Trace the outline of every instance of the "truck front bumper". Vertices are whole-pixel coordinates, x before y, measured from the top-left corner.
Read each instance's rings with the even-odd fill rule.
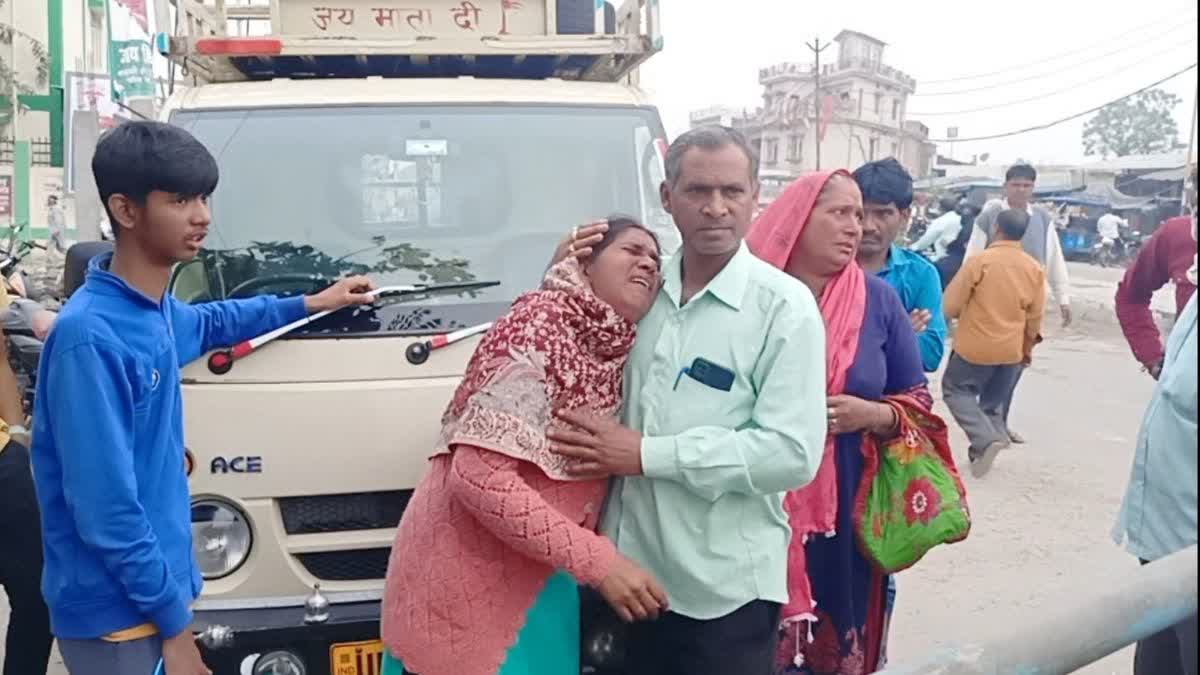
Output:
[[[289,675],[379,675],[377,659],[368,658],[350,668],[335,670],[332,664],[332,646],[367,642],[379,640],[380,602],[376,600],[332,605],[328,620],[321,623],[306,623],[304,607],[215,609],[200,609],[195,612],[193,630],[202,636],[201,651],[206,663],[216,675],[252,675],[255,662],[280,652],[286,652],[304,666],[304,671],[286,672],[295,668],[277,666],[276,672]],[[216,641],[202,638],[207,635],[219,634],[227,637]]]

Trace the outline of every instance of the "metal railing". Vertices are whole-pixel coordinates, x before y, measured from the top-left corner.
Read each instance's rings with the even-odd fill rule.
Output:
[[[1198,594],[1197,571],[1197,546],[1189,548],[1128,573],[1103,580],[1088,597],[1076,599],[1041,620],[1024,623],[1019,629],[989,640],[942,649],[921,661],[889,667],[877,675],[1053,675],[1073,672],[1154,634],[1179,624],[1196,615]]]

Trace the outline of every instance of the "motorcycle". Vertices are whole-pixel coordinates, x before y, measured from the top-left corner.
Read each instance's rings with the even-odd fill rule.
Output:
[[[1135,260],[1143,242],[1140,231],[1122,232],[1117,239],[1102,239],[1093,245],[1092,256],[1092,262],[1102,267],[1123,267]]]
[[[55,313],[47,309],[38,301],[28,297],[28,280],[20,266],[23,259],[34,250],[45,248],[39,244],[26,241],[16,242],[14,233],[7,252],[0,253],[0,277],[6,285],[10,298],[9,304],[0,315],[0,322],[8,348],[8,358],[22,396],[23,407],[27,415],[32,414],[33,401],[40,358],[45,339],[56,317]]]

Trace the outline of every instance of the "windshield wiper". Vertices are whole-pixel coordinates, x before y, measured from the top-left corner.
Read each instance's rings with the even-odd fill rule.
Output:
[[[213,374],[222,375],[229,373],[235,362],[244,358],[274,340],[323,318],[339,310],[326,310],[312,315],[229,348],[212,353],[207,361],[208,368]],[[375,290],[376,303],[389,298],[402,301],[439,294],[476,291],[501,285],[501,281],[476,281],[433,284],[397,285],[383,287]]]

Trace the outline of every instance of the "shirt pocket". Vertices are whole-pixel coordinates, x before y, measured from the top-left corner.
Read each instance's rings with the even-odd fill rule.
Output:
[[[673,427],[681,430],[696,426],[718,426],[732,428],[743,422],[738,413],[744,406],[742,401],[745,390],[736,371],[733,384],[729,391],[718,389],[698,381],[686,373],[679,375],[670,397],[672,412]]]

